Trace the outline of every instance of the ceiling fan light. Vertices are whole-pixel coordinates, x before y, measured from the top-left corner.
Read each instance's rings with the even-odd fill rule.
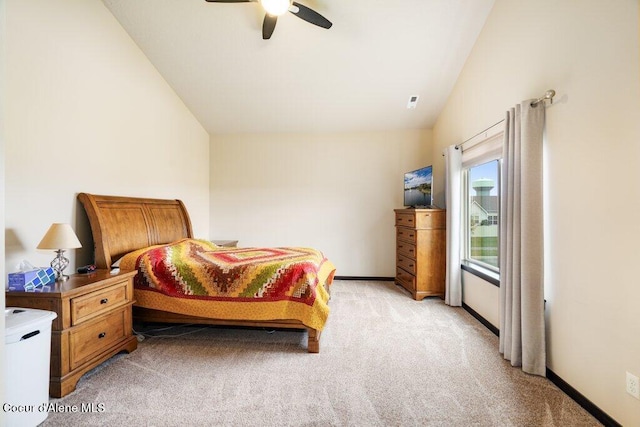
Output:
[[[278,16],[282,15],[288,11],[290,4],[290,0],[261,0],[261,3],[266,12],[270,15],[274,16]]]

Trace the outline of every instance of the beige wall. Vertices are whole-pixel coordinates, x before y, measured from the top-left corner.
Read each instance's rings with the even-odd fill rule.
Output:
[[[431,131],[403,131],[335,134],[300,134],[216,136],[211,139],[211,238],[239,239],[242,246],[311,246],[322,250],[337,267],[337,275],[395,277],[395,238],[393,209],[403,207],[403,172],[425,166],[429,159],[428,148],[431,144]]]
[[[497,328],[500,327],[499,304],[499,288],[479,277],[473,274],[463,270],[462,273],[463,295],[463,302],[470,307],[490,323]]]
[[[85,248],[71,253],[71,271],[92,259],[91,235],[83,209],[76,200],[77,192],[154,197],[182,198],[191,213],[195,234],[207,236],[209,225],[209,136],[100,0],[6,0],[6,101],[5,122],[6,189],[5,198],[6,267],[10,272],[20,260],[27,259],[36,265],[48,265],[54,254],[34,249],[52,222],[70,222],[76,229]]]
[[[450,144],[458,143],[502,118],[506,109],[524,99],[541,96],[549,87],[558,91],[554,104],[547,108],[545,173],[546,271],[548,366],[556,373],[603,410],[624,425],[640,425],[640,401],[625,393],[625,371],[640,375],[640,288],[637,281],[637,263],[640,226],[636,213],[640,208],[640,66],[637,0],[602,1],[598,0],[540,0],[524,2],[497,0],[495,5],[447,104],[434,129],[434,155]],[[436,176],[436,185],[442,186],[441,176]]]

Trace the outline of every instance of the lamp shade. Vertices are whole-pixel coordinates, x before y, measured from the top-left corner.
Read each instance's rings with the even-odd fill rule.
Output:
[[[53,223],[38,245],[36,249],[54,249],[52,250],[79,248],[83,247],[70,225],[65,223]]]

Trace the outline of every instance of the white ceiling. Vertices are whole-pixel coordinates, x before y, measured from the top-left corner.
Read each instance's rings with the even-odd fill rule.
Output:
[[[204,0],[102,0],[105,4],[206,129],[211,134],[290,132],[348,132],[431,128],[440,112],[495,0],[299,0],[301,4],[310,7],[333,22],[332,29],[319,28],[288,13],[279,18],[271,40],[262,40],[261,28],[264,11],[258,3],[208,3]],[[411,95],[420,95],[417,109],[406,109]]]

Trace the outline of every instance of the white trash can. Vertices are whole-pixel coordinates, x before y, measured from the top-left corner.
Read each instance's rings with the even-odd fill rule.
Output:
[[[36,426],[44,421],[48,415],[46,409],[49,399],[50,358],[52,321],[57,317],[56,313],[50,311],[13,307],[5,308],[5,401],[2,408],[4,413],[6,426]]]

